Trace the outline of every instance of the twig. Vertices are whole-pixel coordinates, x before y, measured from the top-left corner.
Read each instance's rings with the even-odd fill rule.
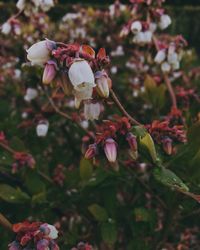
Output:
[[[112,89],[110,91],[111,97],[114,102],[122,113],[128,118],[133,125],[137,125],[142,126],[142,124],[140,123],[131,116],[125,109],[122,105],[118,98]]]
[[[172,102],[173,107],[176,108],[177,108],[177,103],[176,96],[175,94],[172,86],[168,76],[167,74],[163,74],[164,79],[168,89]]]
[[[0,141],[0,146],[6,150],[7,151],[11,153],[12,154],[16,153],[15,152],[14,150],[7,145],[1,142]]]
[[[10,221],[1,213],[0,214],[0,224],[5,228],[11,231],[12,231],[12,225]]]
[[[63,112],[57,107],[52,99],[46,92],[45,90],[45,93],[49,101],[49,102],[56,112],[57,113],[64,117],[65,118],[69,120],[74,121],[79,128],[80,128],[87,134],[91,137],[94,138],[94,136],[87,130],[81,126],[78,122],[73,120],[69,115]]]

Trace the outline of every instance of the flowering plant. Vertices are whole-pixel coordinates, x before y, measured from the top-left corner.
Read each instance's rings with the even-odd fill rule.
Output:
[[[58,11],[60,5],[53,1],[31,1],[19,0],[16,5],[18,12],[3,22],[1,27],[2,53],[0,57],[2,65],[0,81],[0,112],[2,119],[0,126],[0,198],[2,205],[0,216],[0,224],[9,230],[7,232],[1,229],[4,249],[14,250],[31,249],[41,250],[76,249],[80,250],[107,249],[195,249],[198,245],[198,221],[187,222],[199,211],[200,192],[198,184],[199,174],[197,167],[199,160],[199,141],[198,137],[200,126],[198,105],[200,101],[198,92],[199,68],[190,66],[197,62],[193,51],[187,50],[187,42],[181,35],[173,36],[169,31],[172,20],[162,0],[131,0],[126,4],[116,1],[106,9],[88,7],[74,6],[59,20],[53,20],[53,11]]]

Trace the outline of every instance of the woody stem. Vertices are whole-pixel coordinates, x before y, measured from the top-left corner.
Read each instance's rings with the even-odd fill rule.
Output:
[[[113,90],[111,89],[110,91],[111,97],[114,102],[119,109],[122,113],[123,114],[128,118],[133,125],[137,125],[141,126],[142,124],[140,123],[129,114],[125,109],[121,103]]]
[[[1,212],[0,214],[0,224],[5,228],[11,231],[12,231],[12,225],[10,221],[8,221],[8,220]]]
[[[173,108],[177,108],[177,103],[176,96],[175,94],[172,86],[168,76],[167,74],[163,74],[164,80],[168,89],[171,99]]]

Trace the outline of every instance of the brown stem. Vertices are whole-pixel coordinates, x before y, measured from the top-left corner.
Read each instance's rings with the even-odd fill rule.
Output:
[[[172,104],[173,107],[176,108],[177,108],[177,103],[176,96],[175,94],[172,86],[168,76],[167,74],[163,74],[164,80],[166,84],[171,98]]]
[[[45,92],[47,97],[49,101],[49,102],[56,112],[57,113],[64,117],[65,118],[72,121],[71,115],[70,117],[68,114],[67,114],[61,111],[55,104],[51,97]],[[80,128],[87,134],[91,137],[94,138],[94,137],[89,131],[85,129],[81,126],[80,125],[77,121],[74,121],[79,128]]]
[[[0,146],[6,150],[7,151],[11,153],[12,154],[16,153],[15,152],[14,150],[7,145],[1,142],[0,141]]]
[[[11,222],[9,222],[7,218],[1,213],[0,214],[0,224],[5,228],[10,230],[11,232],[12,230],[12,226]]]
[[[122,105],[118,98],[112,89],[110,91],[111,97],[114,102],[122,113],[128,118],[133,125],[137,125],[142,126],[142,124],[140,123],[131,116],[125,109]]]

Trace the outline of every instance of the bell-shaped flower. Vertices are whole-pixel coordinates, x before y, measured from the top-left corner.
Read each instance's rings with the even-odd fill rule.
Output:
[[[90,85],[88,85],[81,87],[81,86],[80,84],[79,88],[78,88],[74,91],[75,101],[75,107],[78,108],[79,108],[81,101],[86,100],[92,99],[93,89]]]
[[[44,233],[46,236],[47,234],[49,238],[53,240],[58,238],[58,231],[55,227],[55,226],[45,223],[44,225],[43,223],[40,227],[40,231]]]
[[[106,139],[104,146],[104,151],[107,158],[110,163],[112,163],[116,162],[117,154],[117,145],[115,141],[111,138],[107,138],[109,139]]]
[[[136,34],[142,30],[142,25],[140,21],[134,21],[131,25],[131,31],[135,34]]]
[[[86,120],[98,120],[100,113],[101,110],[99,109],[101,108],[99,103],[85,102],[84,105],[84,116]]]
[[[9,23],[11,22],[6,22],[2,25],[1,30],[1,32],[6,35],[10,33],[12,28],[11,24]]]
[[[161,68],[162,72],[167,73],[171,70],[171,67],[169,63],[168,62],[164,62],[161,64]]]
[[[161,30],[163,30],[167,28],[172,22],[170,16],[165,14],[161,16],[160,19],[159,24],[158,25]]]
[[[133,152],[137,151],[137,140],[136,136],[129,132],[126,136],[126,140],[128,141],[130,147]]]
[[[57,66],[55,62],[56,61],[51,60],[47,62],[44,69],[43,74],[42,81],[44,84],[48,84],[52,82],[55,77],[57,72],[56,70]]]
[[[49,127],[49,122],[46,120],[42,120],[44,121],[39,121],[41,122],[37,125],[36,130],[36,132],[38,137],[45,137],[47,134]]]
[[[85,157],[86,159],[90,159],[94,157],[97,153],[97,146],[95,142],[94,144],[90,144],[88,148],[85,153]]]
[[[54,7],[54,1],[52,0],[40,0],[40,5],[41,9],[45,12],[49,10],[53,7]]]
[[[165,50],[159,50],[156,55],[154,59],[154,60],[157,64],[161,64],[165,59],[166,58],[166,54]]]
[[[99,95],[104,98],[108,98],[109,96],[109,89],[111,86],[111,80],[108,76],[105,71],[99,71],[95,73],[96,87],[96,89]]]
[[[25,7],[25,0],[18,0],[17,4],[16,2],[16,6],[21,12]]]
[[[73,62],[69,69],[68,75],[71,82],[75,90],[82,91],[87,88],[88,88],[88,86],[92,88],[93,87],[95,87],[95,83],[94,76],[93,72],[90,66],[86,60],[78,59]]]
[[[55,46],[55,43],[51,41],[47,40],[43,40],[45,41],[41,41],[34,44],[27,50],[27,59],[34,65],[42,65],[47,62],[50,58],[50,56],[51,46]]]
[[[24,97],[24,100],[28,102],[32,101],[34,99],[38,96],[38,91],[36,89],[32,88],[27,88],[26,93]]]

